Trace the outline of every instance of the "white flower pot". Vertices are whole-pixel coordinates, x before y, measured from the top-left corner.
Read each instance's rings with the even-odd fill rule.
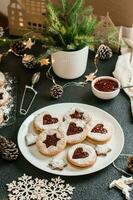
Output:
[[[74,79],[79,77],[83,75],[86,69],[88,57],[89,48],[87,47],[86,47],[82,49],[81,50],[68,52],[64,51],[59,51],[51,55],[52,61],[53,70],[56,75],[62,78],[67,79]]]

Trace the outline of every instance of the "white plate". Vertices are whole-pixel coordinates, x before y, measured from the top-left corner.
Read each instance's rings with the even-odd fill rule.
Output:
[[[40,109],[32,114],[24,121],[19,130],[18,137],[18,144],[21,151],[23,155],[31,164],[40,169],[44,171],[58,175],[71,176],[76,176],[88,174],[98,171],[108,166],[109,165],[118,157],[122,150],[124,143],[124,135],[121,127],[117,121],[111,115],[104,111],[96,107],[95,107],[88,105],[76,103],[64,103],[60,104],[57,104],[45,107],[41,109]],[[94,117],[101,120],[110,122],[113,126],[115,130],[115,133],[114,133],[112,138],[109,143],[109,145],[112,149],[112,151],[105,157],[98,157],[97,161],[96,162],[91,168],[79,169],[81,168],[76,168],[68,164],[68,166],[61,171],[56,170],[52,170],[48,165],[48,164],[51,159],[51,158],[46,157],[39,153],[35,145],[31,147],[27,147],[25,141],[25,137],[29,130],[30,128],[31,130],[29,131],[33,131],[31,127],[32,122],[35,116],[44,111],[48,111],[51,112],[51,111],[59,115],[63,115],[71,109],[73,107],[78,107],[83,109],[89,112],[90,116]],[[61,156],[65,157],[67,149],[66,149],[59,155],[57,156]]]

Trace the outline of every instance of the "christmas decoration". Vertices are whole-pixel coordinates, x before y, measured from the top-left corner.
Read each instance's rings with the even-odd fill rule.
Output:
[[[25,55],[24,56],[22,59],[22,63],[24,64],[25,68],[31,69],[35,67],[36,62],[35,61],[35,57],[32,55],[23,54]]]
[[[133,156],[132,156],[128,158],[128,168],[131,173],[133,173]]]
[[[5,142],[5,147],[4,145],[1,149],[1,157],[6,160],[13,161],[11,160],[16,160],[18,157],[19,151],[18,153],[18,148],[17,148],[15,143],[11,141],[7,140],[7,142]]]
[[[8,8],[8,16],[9,28],[10,34],[19,36],[23,36],[25,33],[29,32],[29,29],[39,30],[43,30],[45,25],[46,17],[46,2],[43,0],[23,0],[11,0],[9,5]]]
[[[90,73],[90,74],[85,76],[86,80],[86,82],[93,81],[96,77],[95,73]]]
[[[101,44],[98,49],[97,52],[98,55],[101,60],[103,60],[110,59],[112,56],[112,50],[107,46],[103,44]]]
[[[62,86],[56,83],[54,76],[51,74],[51,71],[52,67],[50,66],[46,73],[46,77],[52,81],[53,85],[51,89],[50,88],[50,92],[51,98],[52,96],[55,100],[56,99],[60,98],[63,94],[65,88],[70,86],[74,86],[83,87],[88,83],[86,81],[80,82],[69,82],[65,84]]]
[[[7,139],[5,137],[1,136],[0,137],[0,155],[2,151],[2,150],[6,144],[7,143]]]
[[[18,156],[19,152],[18,153],[18,148],[17,148],[15,143],[9,140],[2,136],[0,136],[0,155],[3,159],[11,161],[14,160],[16,160]]]
[[[119,52],[119,49],[121,45],[121,41],[119,39],[119,32],[117,28],[114,24],[112,20],[109,15],[109,13],[108,11],[106,16],[102,16],[99,18],[101,18],[95,30],[95,48],[97,49],[98,47],[101,43],[107,45],[113,49],[114,51]]]
[[[39,62],[41,66],[47,65],[46,66],[50,64],[49,59],[47,59],[43,58],[42,60],[41,58]]]
[[[32,47],[35,43],[34,41],[33,43],[30,37],[28,40],[23,42],[24,46],[25,44],[25,49],[31,49]]]
[[[23,52],[25,48],[25,46],[22,41],[18,41],[14,43],[13,44],[11,47],[12,52],[17,55],[22,55]]]
[[[50,91],[51,96],[56,99],[60,98],[63,94],[63,87],[60,85],[56,84],[54,85],[53,85]]]
[[[61,200],[71,200],[73,193],[73,192],[75,188],[69,185],[64,183],[66,182],[59,177],[50,179],[52,180],[50,181],[49,181],[45,179],[39,179],[37,178],[33,179],[32,176],[28,176],[24,174],[21,178],[20,176],[17,181],[13,181],[9,184],[7,184],[9,194],[8,196],[9,200],[21,200],[19,199],[28,200],[56,200],[54,199]]]
[[[3,27],[0,27],[0,38],[3,37],[4,33],[4,31]]]
[[[109,186],[109,188],[118,187],[116,188],[120,189],[125,196],[126,200],[130,200],[130,193],[128,192],[132,191],[132,187],[128,186],[132,184],[133,184],[133,178],[131,177],[127,178],[127,177],[122,176],[120,179],[112,181],[112,182]]]

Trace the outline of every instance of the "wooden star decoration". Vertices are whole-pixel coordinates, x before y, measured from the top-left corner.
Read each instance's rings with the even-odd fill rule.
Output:
[[[24,42],[25,48],[26,49],[31,49],[32,47],[35,43],[34,41],[33,43],[30,37],[28,40]]]
[[[86,80],[85,79],[86,82],[93,81],[96,77],[95,73],[90,73],[90,74],[85,76]]]
[[[49,63],[49,59],[41,59],[39,62],[41,66],[47,65],[45,66],[49,65],[50,61]]]

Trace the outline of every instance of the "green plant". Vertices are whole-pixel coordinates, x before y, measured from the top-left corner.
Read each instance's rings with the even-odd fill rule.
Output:
[[[47,16],[46,29],[43,31],[38,34],[40,34],[40,38],[43,43],[49,47],[53,49],[61,49],[67,51],[80,49],[86,46],[92,46],[94,42],[94,31],[96,27],[97,23],[97,19],[93,14],[93,8],[89,6],[87,9],[84,5],[84,0],[74,0],[70,3],[68,3],[68,0],[60,0],[60,6],[58,6],[53,3],[49,1],[48,0],[47,9]]]

